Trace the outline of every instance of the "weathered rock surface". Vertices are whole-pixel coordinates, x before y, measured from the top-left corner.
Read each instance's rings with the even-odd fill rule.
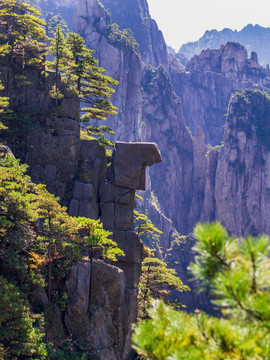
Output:
[[[123,271],[117,267],[109,265],[97,260],[93,260],[92,264],[88,262],[81,263],[74,266],[66,285],[69,299],[68,309],[65,318],[66,326],[74,341],[78,343],[85,351],[98,355],[100,359],[108,359],[117,360],[121,358],[122,349],[120,345],[124,343],[125,329],[126,326],[125,315],[126,314],[124,293],[125,289],[125,279]]]
[[[116,149],[113,160],[114,174],[114,182],[116,186],[126,187],[130,189],[145,190],[145,171],[146,167],[151,165],[162,161],[161,155],[158,148],[156,144],[152,143],[132,143],[132,144],[121,142],[117,142]],[[128,164],[128,167],[125,165]]]

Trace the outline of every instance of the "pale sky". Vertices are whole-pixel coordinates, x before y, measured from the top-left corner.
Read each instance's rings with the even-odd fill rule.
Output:
[[[196,41],[203,35],[205,31],[214,29],[221,30],[226,27],[239,30],[248,24],[258,24],[265,27],[270,27],[270,0],[148,0],[151,17],[156,20],[158,25],[164,36],[167,44],[171,46],[178,51],[182,44],[191,41]]]

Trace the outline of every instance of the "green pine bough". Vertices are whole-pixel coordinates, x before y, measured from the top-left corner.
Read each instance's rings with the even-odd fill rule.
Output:
[[[148,359],[163,360],[197,360],[215,360],[222,359],[261,360],[270,358],[270,261],[269,257],[270,249],[270,239],[266,236],[239,238],[229,236],[220,223],[205,224],[198,224],[195,229],[195,236],[198,241],[193,250],[198,254],[190,267],[195,279],[200,280],[202,289],[206,287],[210,288],[213,298],[212,302],[220,309],[222,316],[218,319],[197,310],[192,314],[173,310],[161,301],[155,301],[149,313],[149,319],[138,323],[135,327],[133,338],[133,345],[137,352]]]

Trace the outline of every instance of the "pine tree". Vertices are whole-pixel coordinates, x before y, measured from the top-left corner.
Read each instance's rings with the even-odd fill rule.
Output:
[[[89,219],[89,218],[78,217],[76,220],[78,228],[82,238],[83,244],[89,248],[90,252],[90,258],[92,262],[95,252],[99,252],[103,259],[107,259],[111,261],[117,261],[117,257],[124,256],[124,252],[117,247],[117,243],[110,239],[112,233],[103,229],[103,224],[98,220]]]
[[[65,69],[63,77],[69,88],[72,91],[79,96],[83,105],[85,105],[81,110],[82,113],[80,121],[87,127],[88,134],[97,138],[101,144],[110,146],[114,145],[109,140],[105,139],[104,133],[108,133],[112,134],[114,132],[107,126],[95,126],[91,125],[91,120],[105,120],[108,115],[117,113],[117,108],[108,100],[114,91],[109,85],[116,85],[119,83],[104,74],[105,70],[98,66],[98,61],[94,59],[93,54],[94,51],[86,48],[83,38],[79,35],[74,33],[68,33],[66,40],[71,56]]]
[[[135,226],[135,230],[137,231],[139,236],[144,243],[146,245],[152,248],[157,248],[155,249],[160,250],[159,247],[159,237],[163,232],[153,225],[153,224],[146,214],[141,213],[135,209],[134,214]]]
[[[161,299],[165,300],[166,296],[170,294],[171,289],[181,292],[190,290],[188,286],[184,285],[179,277],[177,277],[176,271],[167,267],[167,264],[163,261],[154,256],[154,251],[144,246],[144,251],[146,256],[142,263],[142,273],[140,279],[139,285],[138,304],[138,312],[139,318],[146,318],[148,310],[153,299]]]
[[[23,67],[26,65],[37,64],[42,63],[44,59],[44,44],[42,40],[47,39],[43,27],[45,25],[44,21],[39,18],[40,12],[25,2],[12,0],[2,0],[0,4],[0,17],[1,25],[5,27],[4,31],[0,35],[0,54],[3,56],[9,55],[12,61],[15,59],[21,63]]]
[[[51,97],[55,100],[57,107],[58,103],[58,100],[62,99],[65,96],[61,92],[59,88],[61,81],[60,77],[60,73],[64,71],[64,67],[66,64],[70,55],[67,49],[67,46],[65,38],[60,27],[58,25],[55,33],[55,37],[51,39],[51,43],[48,50],[47,55],[53,55],[54,59],[52,62],[47,61],[46,64],[49,69],[55,70],[55,79],[53,87],[50,92]]]
[[[7,109],[9,104],[9,99],[8,97],[4,97],[0,96],[0,131],[3,130],[7,129],[8,128],[4,125],[5,119],[5,114],[7,113]],[[0,80],[0,91],[4,90],[4,86],[2,84]]]
[[[197,240],[194,250],[197,254],[191,268],[193,274],[197,280],[201,281],[202,287],[210,287],[213,297],[212,302],[221,309],[222,318],[215,318],[197,310],[192,314],[174,311],[163,303],[159,301],[155,302],[149,314],[150,319],[137,325],[133,339],[135,350],[149,359],[162,360],[168,359],[189,360],[210,360],[223,359],[262,360],[270,358],[270,309],[269,305],[270,301],[270,240],[266,235],[255,238],[248,236],[244,239],[229,236],[219,223],[199,225],[195,229],[195,236]]]

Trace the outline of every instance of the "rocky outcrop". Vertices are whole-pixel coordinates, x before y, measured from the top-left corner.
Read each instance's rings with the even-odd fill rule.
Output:
[[[171,82],[167,72],[162,66],[156,69],[145,64],[135,51],[111,45],[103,30],[110,24],[110,19],[105,9],[100,6],[96,1],[88,0],[79,0],[74,18],[75,29],[85,38],[87,45],[95,50],[95,56],[107,71],[109,75],[118,80],[119,84],[112,98],[113,103],[119,108],[118,115],[109,118],[108,123],[115,131],[114,140],[135,141],[153,141],[158,143],[162,153],[163,161],[157,172],[151,172],[151,181],[147,190],[151,191],[151,185],[161,204],[161,212],[165,213],[165,217],[155,217],[159,220],[167,218],[171,219],[184,228],[188,218],[181,213],[178,217],[179,204],[185,203],[190,194],[193,150],[191,137],[185,126],[181,102],[173,91]],[[166,221],[154,224],[164,229]],[[116,12],[116,4],[124,3],[116,0],[112,5]],[[185,189],[180,192],[170,191],[176,188]],[[135,2],[135,9],[139,2]],[[133,5],[129,10],[133,9]]]
[[[124,281],[118,283],[116,292],[123,292],[122,298],[118,295],[122,308],[117,310],[117,315],[112,314],[115,309],[114,304],[102,306],[102,299],[113,296],[113,288],[110,296],[105,284],[101,299],[97,298],[92,285],[89,307],[86,302],[87,295],[83,295],[83,305],[81,306],[80,290],[74,292],[78,298],[71,310],[67,320],[73,335],[78,339],[82,338],[82,324],[86,323],[87,332],[84,336],[82,341],[87,350],[99,354],[101,359],[112,359],[127,358],[131,348],[131,324],[136,321],[137,313],[137,298],[138,284],[141,271],[142,251],[142,243],[134,230],[133,219],[133,210],[136,206],[135,199],[135,190],[143,190],[145,186],[145,167],[161,161],[161,155],[155,143],[129,143],[117,142],[109,171],[107,172],[105,149],[99,146],[96,140],[82,142],[81,155],[78,172],[78,180],[75,180],[73,187],[73,197],[70,204],[69,214],[73,216],[82,216],[94,218],[100,218],[105,229],[112,231],[112,238],[124,252],[125,256],[120,258],[115,266],[123,271]],[[75,275],[80,268],[82,273],[77,281],[72,280],[73,287],[80,282],[90,284],[95,266],[103,267],[95,262],[91,265],[77,266],[73,271]],[[115,278],[110,279],[106,274],[112,272],[119,274],[113,269],[105,269],[104,283],[118,280]],[[96,281],[100,281],[101,270],[98,270]],[[74,326],[73,317],[78,318]],[[90,310],[93,302],[93,308],[99,310]],[[121,315],[121,321],[116,320]],[[99,329],[94,332],[96,325]],[[85,319],[81,323],[79,318]],[[78,308],[80,313],[76,316]],[[86,275],[88,280],[83,280]],[[114,324],[111,330],[110,324]],[[116,286],[113,282],[111,287]]]
[[[261,88],[265,89],[270,87],[270,82],[269,71],[258,64],[257,54],[253,52],[249,60],[246,49],[238,43],[227,43],[226,46],[221,46],[219,50],[205,50],[199,55],[194,56],[186,65],[185,71],[176,71],[172,69],[171,75],[174,90],[182,100],[184,114],[187,126],[189,126],[194,134],[196,126],[200,126],[206,137],[206,142],[214,146],[218,144],[222,141],[224,131],[223,126],[226,120],[224,116],[227,112],[228,103],[232,94],[237,91],[240,92],[250,88]]]
[[[73,340],[85,351],[92,354],[98,355],[100,359],[117,359],[121,358],[122,351],[121,347],[125,341],[125,329],[126,325],[125,314],[126,314],[124,293],[125,289],[125,277],[123,272],[118,267],[109,265],[94,259],[92,263],[88,262],[78,264],[73,267],[71,274],[66,284],[69,301],[67,311],[64,320],[68,331],[72,336]]]
[[[224,45],[228,42],[237,42],[242,44],[247,50],[250,56],[252,51],[258,52],[259,62],[264,66],[270,63],[269,53],[270,41],[270,27],[266,28],[258,25],[247,24],[241,31],[233,30],[226,28],[221,31],[214,30],[207,30],[205,33],[198,41],[185,44],[182,45],[177,55],[181,62],[184,58],[191,59],[195,55],[199,55],[203,50],[210,49],[218,49],[220,45]]]

